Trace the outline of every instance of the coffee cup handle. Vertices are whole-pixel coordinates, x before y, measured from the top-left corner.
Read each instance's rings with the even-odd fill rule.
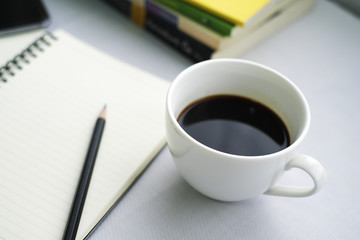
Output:
[[[304,197],[312,195],[320,190],[325,180],[327,175],[322,165],[318,161],[311,157],[306,155],[298,154],[286,165],[285,170],[289,170],[293,168],[297,168],[301,169],[310,175],[315,185],[311,186],[302,187],[296,186],[288,186],[276,185],[269,188],[265,193],[269,195],[284,196],[293,197]]]

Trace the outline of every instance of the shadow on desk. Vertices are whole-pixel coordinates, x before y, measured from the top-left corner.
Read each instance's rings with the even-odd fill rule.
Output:
[[[208,198],[195,190],[182,178],[179,175],[174,183],[150,201],[145,204],[133,214],[125,216],[127,224],[122,225],[130,229],[120,229],[123,235],[127,231],[130,235],[133,230],[134,226],[141,227],[138,231],[142,231],[144,234],[143,238],[162,239],[172,239],[177,236],[181,239],[224,239],[239,236],[238,232],[230,231],[228,229],[247,229],[249,236],[253,236],[256,230],[259,223],[254,224],[250,220],[254,214],[262,214],[261,219],[268,225],[272,218],[267,214],[264,201],[261,197],[240,202],[228,203],[218,201]],[[206,233],[201,229],[216,228],[216,237],[213,233]],[[224,222],[228,222],[232,218],[231,225],[220,223]],[[241,237],[247,236],[247,232],[242,232]],[[236,214],[234,211],[234,204],[236,207]],[[234,218],[234,214],[239,216]],[[121,228],[121,225],[117,225]]]

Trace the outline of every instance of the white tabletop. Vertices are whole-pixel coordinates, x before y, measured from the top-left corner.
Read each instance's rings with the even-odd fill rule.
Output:
[[[300,150],[318,159],[327,170],[328,178],[324,187],[318,194],[307,198],[292,198],[268,196],[264,195],[243,202],[225,203],[212,200],[198,193],[182,179],[175,167],[167,147],[162,150],[148,169],[88,239],[271,239],[314,239],[319,240],[360,239],[360,159],[357,151],[360,146],[360,20],[332,3],[324,0],[319,0],[310,13],[265,40],[239,57],[264,64],[286,75],[302,90],[309,103],[312,114],[312,120],[309,133]],[[124,17],[116,10],[103,1],[92,0],[72,1],[44,0],[52,17],[51,30],[61,28],[115,57],[171,81],[180,72],[193,63]],[[306,184],[311,181],[302,171],[292,170],[283,177],[282,182],[297,184]]]

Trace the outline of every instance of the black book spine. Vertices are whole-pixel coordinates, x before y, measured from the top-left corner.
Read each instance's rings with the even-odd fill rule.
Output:
[[[209,47],[177,29],[172,25],[164,21],[153,14],[149,11],[147,11],[146,16],[145,29],[153,34],[178,51],[196,62],[198,62],[210,59],[212,54],[215,51]]]
[[[206,45],[195,39],[183,32],[178,29],[175,25],[170,22],[160,18],[160,17],[150,11],[146,10],[146,14],[145,23],[139,25],[145,25],[145,30],[151,33],[182,54],[194,61],[198,62],[210,59],[212,54],[214,53],[214,50]],[[133,20],[132,15],[136,15],[140,13],[137,12],[132,12],[131,7],[132,3],[131,0],[105,0],[129,18]]]

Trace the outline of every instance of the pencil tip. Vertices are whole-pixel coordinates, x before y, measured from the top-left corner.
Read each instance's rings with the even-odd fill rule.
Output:
[[[107,105],[105,104],[102,110],[99,115],[99,119],[100,118],[106,119],[106,111]]]

